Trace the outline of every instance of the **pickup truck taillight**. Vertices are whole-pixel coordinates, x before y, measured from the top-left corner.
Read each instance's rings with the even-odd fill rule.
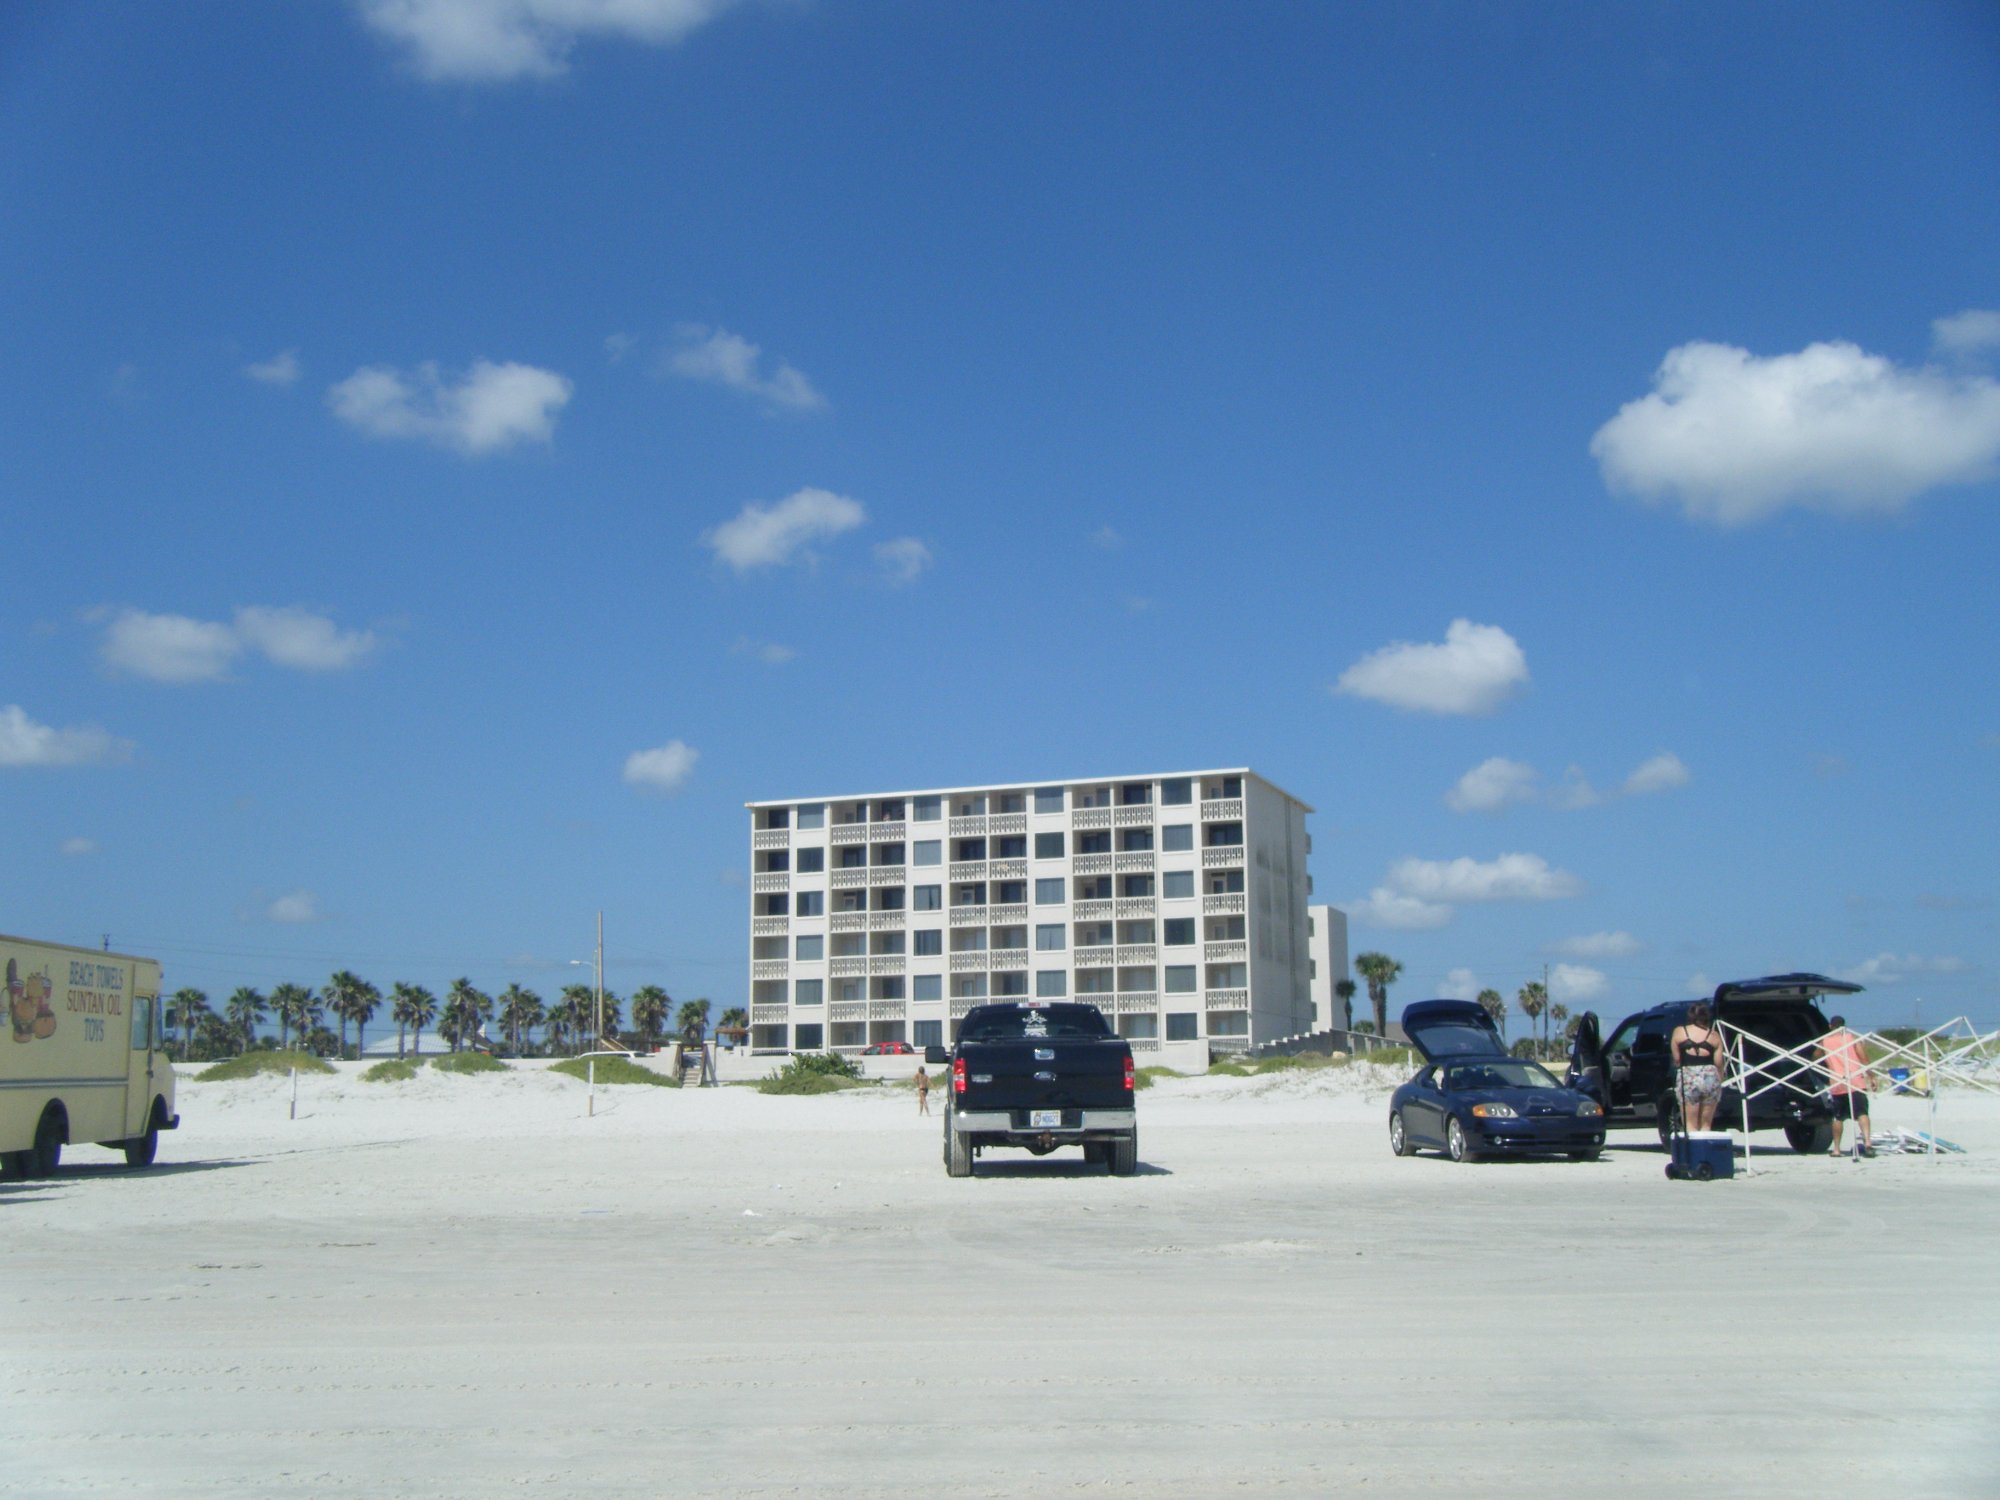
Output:
[[[952,1073],[952,1084],[955,1094],[964,1094],[967,1084],[964,1058],[958,1058],[953,1060]]]
[[[1135,1068],[1133,1058],[1128,1055],[1124,1060],[1124,1087],[1127,1092],[1133,1092],[1135,1085]]]

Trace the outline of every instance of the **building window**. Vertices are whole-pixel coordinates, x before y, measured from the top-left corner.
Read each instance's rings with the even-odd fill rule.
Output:
[[[1120,839],[1120,849],[1126,852],[1150,852],[1154,847],[1153,831],[1149,828],[1123,830]]]
[[[933,796],[913,798],[912,805],[912,822],[935,822],[940,820],[942,813],[941,797]]]
[[[870,934],[871,953],[878,956],[889,956],[900,955],[905,952],[906,936],[902,931],[881,931]]]
[[[1062,923],[1054,924],[1038,924],[1035,929],[1036,939],[1036,948],[1041,951],[1063,951],[1065,947],[1065,932]]]
[[[1060,787],[1041,787],[1034,790],[1034,811],[1039,814],[1061,813],[1064,809],[1064,789]]]
[[[918,866],[934,866],[942,863],[942,842],[938,840],[921,840],[913,842],[911,851],[912,855],[911,864]]]
[[[942,998],[942,976],[935,974],[921,974],[912,976],[912,1001],[935,1001]]]
[[[870,979],[871,991],[871,999],[886,1000],[901,1000],[905,998],[905,982],[903,976],[878,976]]]
[[[766,872],[784,872],[790,869],[790,852],[786,850],[765,851],[761,856],[761,871]]]
[[[796,826],[800,829],[819,829],[825,827],[825,804],[800,805],[797,811]]]
[[[1060,998],[1066,995],[1066,972],[1062,970],[1046,970],[1035,972],[1035,993],[1038,998]]]
[[[782,893],[761,896],[757,898],[759,915],[781,917],[787,915],[787,897]]]
[[[821,1024],[800,1024],[796,1029],[797,1051],[816,1051],[822,1049],[824,1029]]]
[[[984,794],[972,794],[958,799],[954,815],[960,817],[984,816],[986,811],[986,798]]]
[[[1064,857],[1064,836],[1061,831],[1041,832],[1035,835],[1035,859],[1059,859]]]
[[[1112,993],[1113,987],[1113,971],[1108,968],[1091,970],[1079,970],[1076,976],[1075,991],[1077,995],[1104,994]]]
[[[1169,918],[1164,921],[1163,941],[1166,946],[1189,946],[1195,942],[1195,918]]]
[[[1148,873],[1123,876],[1121,895],[1128,898],[1142,898],[1151,897],[1154,893],[1154,877]]]
[[[824,849],[816,848],[803,848],[797,851],[796,869],[800,873],[815,873],[823,871],[825,854]]]
[[[1027,900],[1027,883],[1023,881],[1006,881],[996,883],[994,889],[994,900],[996,905],[1025,905]]]
[[[1194,871],[1168,871],[1161,876],[1162,894],[1166,899],[1191,898],[1194,894]]]
[[[848,869],[865,867],[867,863],[867,847],[862,845],[850,845],[840,849],[838,863],[840,868]]]
[[[1026,799],[1024,794],[1019,792],[1002,792],[993,795],[993,812],[1000,814],[1019,814],[1026,812]]]
[[[802,979],[794,982],[794,1003],[801,1006],[819,1006],[823,999],[823,981],[818,979]]]
[[[959,906],[980,906],[986,904],[986,885],[980,882],[974,882],[954,886],[953,904]]]
[[[912,888],[912,909],[920,911],[938,910],[942,908],[942,887],[937,885],[920,885]]]
[[[1112,878],[1108,876],[1079,877],[1076,882],[1076,901],[1107,900],[1112,899]]]
[[[1151,967],[1120,968],[1117,972],[1119,991],[1125,993],[1150,993],[1156,990],[1156,973]]]
[[[878,866],[902,866],[905,861],[905,849],[903,844],[898,842],[873,845],[874,864]]]
[[[1138,806],[1151,804],[1151,788],[1149,783],[1138,782],[1122,784],[1119,789],[1119,804],[1125,806]]]
[[[913,1044],[920,1049],[943,1045],[943,1022],[940,1018],[933,1020],[917,1020],[912,1024]]]
[[[1025,950],[1028,946],[1028,934],[1025,926],[1006,926],[990,928],[992,949]]]
[[[1111,852],[1111,833],[1107,831],[1078,832],[1075,842],[1075,851],[1076,855],[1107,854]]]
[[[1232,846],[1239,846],[1243,844],[1243,825],[1237,822],[1210,824],[1206,831],[1206,844],[1211,847]]]
[[[1193,1013],[1169,1013],[1166,1018],[1166,1040],[1171,1041],[1192,1041],[1198,1039],[1198,1016]]]
[[[1027,973],[1020,971],[997,973],[991,976],[993,996],[1003,998],[1026,997],[1028,992]]]
[[[1129,1014],[1118,1017],[1118,1032],[1120,1036],[1129,1039],[1156,1039],[1158,1035],[1157,1018],[1151,1014]]]
[[[874,889],[871,893],[873,900],[872,909],[878,911],[900,911],[905,909],[906,901],[906,893],[902,887],[885,887]]]
[[[936,956],[942,954],[942,931],[938,929],[918,929],[912,935],[914,956]]]
[[[1197,989],[1195,965],[1171,965],[1164,968],[1164,988],[1167,993],[1194,993]]]
[[[953,998],[964,998],[979,999],[987,997],[987,975],[982,974],[957,975],[952,977],[951,991]]]
[[[824,915],[824,893],[816,891],[805,891],[796,893],[795,898],[796,915],[803,917],[818,917]]]
[[[1207,965],[1207,986],[1210,990],[1225,989],[1241,989],[1247,987],[1247,966],[1242,963],[1220,963]]]
[[[1193,849],[1193,828],[1191,824],[1164,825],[1162,832],[1161,849],[1166,852],[1188,851]]]
[[[1010,835],[994,840],[994,859],[1022,859],[1027,857],[1027,840],[1025,835]]]
[[[859,978],[843,978],[834,981],[834,1000],[845,1002],[857,1002],[865,1000],[866,980]]]
[[[801,935],[796,938],[795,956],[798,961],[820,961],[824,955],[824,937],[819,935]]]
[[[1211,1012],[1209,1019],[1210,1036],[1243,1036],[1249,1033],[1249,1013],[1242,1011]]]
[[[835,894],[836,910],[840,912],[861,912],[867,909],[867,892],[863,890],[843,890]]]
[[[1163,805],[1187,805],[1193,802],[1193,789],[1191,779],[1183,777],[1163,780],[1160,786],[1160,800]]]
[[[1232,799],[1241,798],[1243,794],[1242,778],[1235,776],[1224,777],[1221,784],[1221,797]]]
[[[955,843],[953,857],[955,861],[966,862],[983,861],[986,857],[986,841],[982,838],[962,838]]]
[[[1065,899],[1063,877],[1036,879],[1034,883],[1035,891],[1035,904],[1040,905],[1061,905]]]

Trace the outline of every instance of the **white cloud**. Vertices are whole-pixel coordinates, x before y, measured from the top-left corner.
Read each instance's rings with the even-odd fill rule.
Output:
[[[661,46],[674,44],[727,8],[733,0],[358,0],[365,23],[402,50],[418,75],[436,81],[498,82],[530,77],[550,77],[566,72],[569,52],[579,39],[603,37]]]
[[[647,790],[669,793],[679,791],[690,777],[700,752],[675,738],[660,747],[632,752],[624,763],[623,778],[628,784]]]
[[[1437,997],[1470,1001],[1475,999],[1481,986],[1470,968],[1459,967],[1451,969],[1437,990]]]
[[[84,837],[73,837],[63,841],[60,846],[60,853],[66,857],[85,857],[97,852],[98,846],[94,840]]]
[[[902,585],[912,582],[931,566],[933,559],[930,549],[919,539],[912,537],[902,537],[879,543],[872,550],[877,562],[892,583]]]
[[[422,364],[408,376],[388,366],[366,366],[328,390],[327,402],[339,419],[372,436],[423,440],[473,457],[497,451],[523,441],[549,442],[556,415],[571,399],[573,382],[555,372],[515,362],[495,363],[478,358],[459,382],[450,384],[432,361]]]
[[[1453,919],[1455,911],[1450,905],[1428,902],[1396,891],[1386,886],[1377,886],[1365,900],[1349,902],[1346,910],[1359,924],[1378,928],[1402,930],[1428,930],[1443,927]]]
[[[1361,658],[1338,678],[1336,691],[1410,710],[1449,715],[1480,715],[1491,713],[1529,679],[1522,649],[1504,629],[1457,618],[1450,625],[1442,644],[1396,642]]]
[[[151,614],[127,607],[112,614],[101,645],[101,657],[112,669],[152,681],[176,684],[220,680],[244,647],[231,625],[169,614]]]
[[[131,759],[132,744],[93,727],[59,729],[33,721],[20,706],[11,704],[0,707],[0,768],[57,767],[118,764]]]
[[[1959,313],[1935,320],[1932,325],[1933,347],[1941,353],[1953,355],[1964,355],[2000,346],[2000,310],[1969,309]]]
[[[312,923],[321,920],[316,894],[306,890],[297,890],[279,897],[270,904],[265,914],[272,923],[291,925]]]
[[[1678,756],[1670,752],[1662,752],[1644,762],[1629,775],[1623,785],[1622,790],[1625,795],[1649,795],[1684,786],[1691,780],[1691,773]]]
[[[1964,974],[1969,966],[1964,959],[1950,956],[1929,957],[1912,954],[1900,955],[1885,951],[1850,968],[1837,971],[1836,977],[1862,985],[1893,985],[1915,977]]]
[[[804,488],[769,508],[748,501],[736,517],[704,534],[703,542],[739,574],[757,567],[789,564],[813,541],[829,539],[864,524],[867,512],[858,502],[822,489]]]
[[[357,665],[376,649],[379,640],[371,631],[340,631],[330,619],[297,606],[246,606],[238,609],[231,624],[123,608],[111,614],[101,647],[102,659],[114,670],[160,683],[183,684],[225,679],[232,664],[248,648],[279,666],[308,671],[334,671]]]
[[[1643,945],[1629,933],[1621,930],[1600,932],[1567,938],[1551,945],[1549,951],[1569,957],[1602,959],[1634,956],[1643,951]]]
[[[1581,767],[1572,765],[1566,768],[1561,784],[1549,793],[1548,800],[1551,805],[1563,810],[1580,810],[1600,805],[1607,799],[1593,785]]]
[[[1594,1001],[1603,997],[1609,991],[1607,976],[1599,970],[1587,966],[1559,963],[1550,970],[1548,982],[1548,992],[1551,1000],[1565,1003]]]
[[[247,377],[258,382],[271,385],[288,386],[296,382],[302,373],[296,350],[285,350],[267,361],[250,363],[243,368]]]
[[[1537,774],[1531,765],[1494,756],[1466,773],[1445,796],[1446,804],[1455,811],[1497,813],[1512,805],[1533,801],[1537,794]]]
[[[369,630],[341,632],[330,619],[296,606],[246,606],[235,611],[236,637],[277,665],[308,671],[337,671],[357,665],[377,648],[378,638]]]
[[[1540,855],[1511,853],[1483,862],[1464,856],[1447,862],[1405,857],[1390,866],[1388,886],[1405,895],[1429,902],[1547,901],[1577,896],[1583,889],[1582,882],[1568,872],[1550,867]]]
[[[621,363],[636,345],[638,341],[634,335],[626,332],[615,332],[605,337],[604,346],[608,362],[615,364]]]
[[[766,665],[781,666],[797,658],[798,653],[793,647],[773,642],[757,642],[746,636],[740,636],[731,648],[732,654],[753,656]]]
[[[1101,526],[1091,533],[1089,539],[1092,545],[1102,550],[1119,550],[1124,544],[1124,536],[1107,523]]]
[[[1687,517],[1727,526],[1762,520],[1790,505],[1842,513],[1895,512],[1929,488],[1984,480],[2000,466],[2000,383],[1982,376],[1956,375],[1935,368],[1905,369],[1844,342],[1814,344],[1797,353],[1762,358],[1732,346],[1693,341],[1669,352],[1656,375],[1652,394],[1627,404],[1596,433],[1590,446],[1609,488],[1679,505]]]
[[[786,361],[778,360],[774,371],[768,375],[760,373],[761,347],[727,330],[688,325],[678,331],[679,345],[665,354],[663,366],[668,373],[684,378],[717,384],[759,399],[775,407],[797,411],[814,411],[826,408],[826,400],[809,379]]]

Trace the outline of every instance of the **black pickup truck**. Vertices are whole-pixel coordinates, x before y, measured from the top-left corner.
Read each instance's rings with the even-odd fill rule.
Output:
[[[970,1177],[978,1150],[1001,1146],[1023,1148],[1040,1157],[1065,1146],[1082,1146],[1086,1161],[1106,1163],[1113,1175],[1132,1175],[1138,1166],[1133,1053],[1095,1007],[1087,1004],[1028,1001],[975,1007],[963,1018],[954,1049],[926,1048],[926,1062],[950,1065],[943,1129],[945,1167],[951,1177]]]

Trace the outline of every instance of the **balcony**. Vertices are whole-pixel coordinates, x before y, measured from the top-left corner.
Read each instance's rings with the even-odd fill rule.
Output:
[[[1154,812],[1150,804],[1130,806],[1121,806],[1114,810],[1114,822],[1117,827],[1148,826],[1153,822]]]
[[[891,975],[904,973],[906,966],[906,956],[898,954],[871,955],[868,961],[868,972],[872,975]]]
[[[1121,992],[1116,997],[1116,1009],[1118,1013],[1153,1012],[1158,1009],[1158,996],[1152,992]]]
[[[1027,819],[1025,814],[995,814],[987,819],[987,831],[993,835],[1025,833],[1027,827]]]
[[[998,926],[1013,923],[1025,923],[1030,909],[1024,905],[996,905],[988,908],[990,925]]]
[[[1120,946],[1116,951],[1118,966],[1152,966],[1157,960],[1157,951],[1155,946],[1150,945]]]
[[[789,847],[790,829],[753,830],[752,850],[760,850]]]
[[[869,825],[857,822],[835,825],[830,831],[830,842],[835,845],[847,845],[865,843],[869,837]]]
[[[1151,872],[1155,866],[1155,854],[1149,852],[1130,852],[1120,853],[1115,856],[1115,870],[1121,873],[1130,872]]]
[[[1086,921],[1110,918],[1113,914],[1114,902],[1101,900],[1075,902],[1073,914],[1076,919]]]
[[[871,841],[900,842],[906,838],[907,824],[901,820],[872,823],[868,828],[868,836]]]
[[[1245,849],[1243,845],[1221,845],[1204,848],[1202,861],[1205,868],[1240,866],[1244,863]]]
[[[1103,829],[1113,827],[1113,809],[1106,808],[1077,809],[1072,815],[1072,826],[1078,830]]]
[[[955,972],[984,971],[988,966],[988,953],[982,949],[978,951],[955,952],[950,955],[950,971]]]
[[[1101,968],[1110,967],[1114,962],[1116,950],[1108,944],[1076,948],[1073,953],[1073,963],[1076,968]]]
[[[1205,1008],[1211,1011],[1248,1010],[1249,994],[1247,988],[1232,988],[1230,989],[1211,989],[1205,992]]]
[[[830,885],[835,888],[850,888],[864,886],[868,883],[868,870],[864,867],[847,867],[833,869],[829,874]]]
[[[902,910],[876,912],[869,914],[868,925],[871,930],[898,929],[903,927],[907,913]]]
[[[851,1021],[867,1019],[868,1005],[864,1002],[847,1001],[834,1003],[830,1008],[830,1018],[835,1021]]]
[[[860,912],[835,913],[830,919],[831,931],[838,932],[862,930],[867,927],[867,914]]]
[[[1204,948],[1204,959],[1209,962],[1242,961],[1247,957],[1247,943],[1243,940],[1223,940],[1205,943]]]
[[[1150,897],[1130,897],[1118,899],[1115,903],[1115,915],[1120,918],[1153,916],[1155,912],[1155,900]]]
[[[986,877],[986,861],[953,862],[949,867],[949,879],[954,882],[969,881],[983,881]]]
[[[1205,799],[1200,803],[1200,817],[1204,820],[1231,820],[1243,818],[1244,813],[1244,802],[1241,798]]]
[[[754,892],[780,892],[789,890],[790,875],[788,871],[756,873],[752,878],[752,888]]]
[[[1029,950],[1025,948],[1010,948],[991,951],[988,955],[989,962],[988,967],[994,970],[1018,970],[1027,968]]]
[[[752,961],[752,979],[783,979],[787,977],[789,970],[788,960],[762,960]]]
[[[1127,1038],[1128,1044],[1134,1053],[1150,1052],[1157,1051],[1160,1045],[1157,1038]]]
[[[867,1008],[867,1015],[869,1020],[899,1020],[905,1017],[905,1002],[900,1000],[871,1001]]]
[[[951,999],[950,1014],[954,1019],[961,1018],[968,1014],[970,1010],[976,1006],[987,1003],[984,998],[958,996]]]
[[[987,819],[982,815],[955,817],[950,819],[948,825],[948,833],[950,837],[971,836],[982,836],[987,830]]]
[[[873,866],[868,873],[868,883],[872,886],[903,885],[906,880],[906,868],[900,865]]]
[[[1249,1052],[1250,1041],[1247,1035],[1236,1034],[1219,1036],[1211,1035],[1207,1040],[1212,1053],[1221,1053],[1232,1054]]]
[[[950,925],[954,927],[973,926],[987,926],[987,909],[983,906],[959,906],[951,909],[950,918]]]
[[[868,968],[868,962],[865,956],[847,955],[830,959],[829,970],[831,975],[836,977],[865,975]]]
[[[1089,854],[1075,856],[1072,862],[1073,872],[1078,875],[1109,873],[1112,868],[1112,856],[1108,854]]]
[[[753,1025],[783,1024],[787,1021],[789,1012],[786,1004],[756,1004],[751,1007],[751,1019]]]
[[[995,859],[990,862],[990,875],[992,879],[1025,878],[1027,874],[1027,861],[1023,859]]]
[[[1203,915],[1243,913],[1246,909],[1246,898],[1242,892],[1206,895],[1203,901]]]
[[[753,919],[752,930],[754,936],[785,936],[789,928],[789,917],[761,917]]]

